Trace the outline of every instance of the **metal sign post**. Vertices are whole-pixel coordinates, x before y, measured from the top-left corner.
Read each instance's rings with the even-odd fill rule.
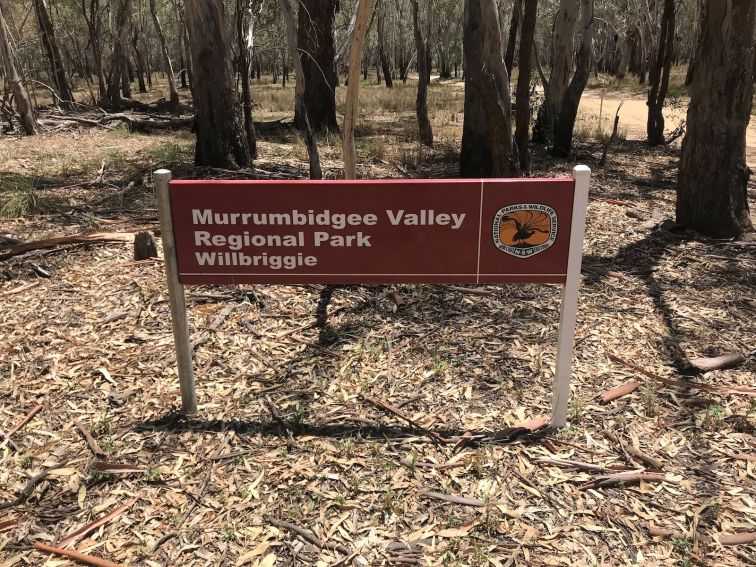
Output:
[[[169,188],[171,177],[171,172],[164,169],[154,171],[154,177],[158,200],[165,267],[177,360],[182,402],[182,412],[189,415],[197,413],[197,404],[192,362],[192,355],[185,300],[184,286],[179,280]]]
[[[569,179],[334,181],[170,181],[170,171],[155,171],[167,278],[184,414],[194,414],[197,408],[183,284],[347,284],[447,284],[552,283],[563,284],[551,424],[561,428],[566,423],[590,172],[586,166],[577,166]]]

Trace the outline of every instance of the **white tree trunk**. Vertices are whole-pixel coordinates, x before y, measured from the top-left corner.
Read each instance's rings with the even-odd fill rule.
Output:
[[[357,11],[349,61],[349,70],[345,112],[343,128],[343,137],[342,141],[345,179],[356,179],[356,154],[354,136],[354,126],[360,86],[360,66],[371,9],[371,0],[359,0]]]

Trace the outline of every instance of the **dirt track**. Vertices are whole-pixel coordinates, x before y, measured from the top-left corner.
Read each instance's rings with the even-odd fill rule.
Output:
[[[613,125],[614,116],[620,102],[624,101],[620,114],[620,129],[627,131],[627,139],[643,139],[646,135],[646,124],[648,111],[645,97],[616,91],[607,93],[604,99],[602,117],[601,121],[603,130],[610,131]],[[601,106],[600,91],[596,90],[585,91],[581,101],[579,112],[583,115],[593,115],[597,120]],[[685,117],[687,105],[676,108],[665,108],[664,114],[666,121],[665,132],[669,133],[676,128]],[[756,170],[756,123],[752,120],[749,126],[747,136],[747,165]]]

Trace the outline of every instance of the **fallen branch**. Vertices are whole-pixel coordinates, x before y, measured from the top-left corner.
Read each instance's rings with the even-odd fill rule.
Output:
[[[602,393],[601,396],[602,403],[605,404],[620,398],[633,392],[640,386],[639,382],[634,380],[627,383]]]
[[[550,423],[550,417],[543,416],[516,425],[512,427],[508,427],[493,433],[485,438],[486,441],[512,441],[521,436],[530,433],[532,433],[542,428],[547,427]]]
[[[39,285],[39,280],[23,285],[13,289],[5,292],[2,294],[4,297],[21,293],[33,288]]]
[[[429,498],[464,506],[477,507],[496,506],[505,504],[503,501],[485,501],[481,499],[457,496],[431,491],[423,491],[419,495]]]
[[[145,471],[142,467],[138,467],[131,465],[97,461],[92,464],[90,468],[98,472],[113,474],[125,474],[144,473]]]
[[[38,542],[35,542],[33,545],[37,550],[53,554],[64,556],[79,562],[98,567],[122,567],[122,566],[107,560],[75,551],[63,549]]]
[[[426,428],[411,418],[394,406],[388,403],[369,396],[364,396],[363,399],[367,402],[383,410],[396,416],[410,424],[410,425],[437,442],[444,442],[444,439],[438,434]]]
[[[756,389],[742,386],[735,386],[727,388],[719,387],[692,381],[667,378],[652,373],[609,352],[608,358],[665,385],[678,387],[682,388],[697,389],[711,393],[721,395],[741,394],[756,397]]]
[[[704,357],[692,359],[689,360],[690,365],[699,370],[705,372],[734,367],[744,362],[747,358],[741,352],[734,352],[716,357]]]
[[[20,422],[13,427],[6,433],[1,435],[7,440],[9,440],[16,433],[28,424],[41,410],[43,406],[41,405],[36,405]]]
[[[125,511],[138,501],[138,498],[132,498],[128,502],[96,520],[84,526],[73,532],[57,543],[62,548],[64,548],[85,536],[101,526],[107,523]]]
[[[19,244],[2,247],[0,247],[0,259],[5,259],[31,251],[54,248],[59,246],[71,244],[113,242],[133,242],[133,233],[141,229],[134,229],[133,232],[103,233],[78,234],[67,236],[45,239]]]
[[[300,536],[308,542],[322,549],[324,548],[333,550],[346,555],[350,555],[352,553],[350,549],[343,545],[329,542],[323,542],[312,532],[295,524],[282,520],[274,518],[269,518],[268,521],[274,525],[292,532]]]
[[[31,495],[35,487],[40,483],[55,469],[61,468],[65,465],[65,461],[44,469],[39,473],[31,478],[27,484],[22,490],[18,497],[13,501],[0,504],[0,511],[23,504]]]
[[[633,457],[650,468],[657,470],[663,470],[663,463],[656,459],[643,453],[638,449],[631,445],[625,444],[619,436],[615,432],[605,428],[604,434],[608,439],[619,445],[622,451],[629,457]]]
[[[666,474],[660,473],[641,471],[632,471],[630,472],[625,472],[599,477],[580,486],[581,489],[607,488],[617,486],[635,483],[642,481],[647,482],[662,482],[667,481]]]
[[[756,542],[756,532],[743,532],[731,534],[725,533],[719,533],[711,535],[705,534],[701,532],[696,532],[696,539],[705,543],[717,542],[723,545],[731,546],[749,544]],[[669,529],[656,527],[652,525],[648,529],[650,536],[657,537],[688,539],[689,535]]]
[[[629,469],[623,468],[618,469],[592,463],[587,463],[579,461],[557,458],[548,458],[544,457],[535,459],[535,462],[539,464],[555,466],[561,468],[594,472],[605,472],[615,470],[625,471]]]
[[[0,533],[14,529],[18,524],[19,523],[17,519],[12,519],[8,520],[0,521]]]
[[[97,457],[101,458],[105,458],[106,454],[101,448],[97,442],[90,433],[79,421],[75,419],[74,423],[77,429],[85,441],[88,447],[93,454]]]

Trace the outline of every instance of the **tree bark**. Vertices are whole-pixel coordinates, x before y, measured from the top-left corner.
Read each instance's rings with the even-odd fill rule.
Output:
[[[520,167],[525,173],[529,172],[530,155],[528,146],[530,121],[530,85],[532,65],[532,54],[537,14],[538,0],[524,0],[524,11],[521,32],[519,52],[519,72],[516,90],[515,141],[518,153]]]
[[[45,48],[50,66],[52,80],[58,95],[62,101],[61,106],[67,109],[72,109],[74,100],[70,84],[56,40],[53,26],[45,0],[34,0],[34,5],[40,32],[41,40]]]
[[[15,54],[10,40],[10,36],[2,10],[2,6],[0,6],[0,62],[2,62],[5,78],[10,88],[15,100],[20,124],[25,134],[30,135],[36,134],[36,123],[30,98],[15,65]]]
[[[581,97],[589,79],[591,67],[591,52],[594,22],[593,9],[593,0],[581,0],[581,39],[576,60],[576,71],[564,96],[558,117],[555,123],[554,134],[554,142],[551,152],[553,156],[564,158],[569,156],[571,149],[575,121]]]
[[[132,48],[134,52],[136,67],[139,90],[140,93],[146,93],[147,91],[145,80],[146,70],[144,57],[142,52],[139,47],[139,33],[137,28],[135,26],[132,38]]]
[[[297,51],[297,33],[294,18],[294,14],[289,0],[279,0],[279,2],[286,27],[290,56],[293,62],[296,82],[295,87],[295,111],[301,117],[310,166],[310,179],[322,179],[322,174],[317,144],[310,124],[307,106],[305,101],[306,83],[302,62]],[[284,62],[284,77],[286,72]]]
[[[360,84],[359,76],[360,72],[360,63],[368,28],[371,9],[371,0],[359,0],[356,10],[355,23],[349,61],[348,90],[347,91],[342,140],[345,179],[356,179],[356,153],[354,139],[354,125],[357,108]]]
[[[378,23],[377,28],[378,40],[379,56],[386,87],[390,89],[393,88],[393,81],[391,73],[391,67],[385,46],[385,7],[382,1],[379,0],[378,9]]]
[[[563,98],[569,83],[574,57],[573,43],[578,17],[579,0],[560,0],[560,6],[556,16],[552,49],[552,66],[544,102],[539,110],[538,117],[533,133],[534,139],[541,143],[549,143],[553,138],[553,131],[554,123],[561,107]]]
[[[664,6],[656,60],[652,66],[649,74],[650,86],[647,102],[648,107],[647,134],[647,140],[650,146],[656,146],[664,143],[664,125],[663,106],[668,90],[670,73],[672,61],[675,30],[675,0],[664,0]]]
[[[511,72],[513,67],[515,53],[517,42],[518,29],[520,22],[520,17],[522,13],[523,0],[514,0],[513,4],[513,8],[504,60],[508,76],[511,76]]]
[[[417,57],[418,75],[419,75],[416,102],[416,111],[421,142],[432,148],[434,141],[432,127],[428,114],[427,98],[428,92],[428,83],[427,79],[429,72],[427,68],[428,59],[426,55],[426,48],[425,43],[419,23],[419,8],[417,0],[411,0],[412,16]]]
[[[107,89],[107,97],[109,105],[112,110],[119,111],[121,108],[121,91],[129,92],[128,83],[128,39],[132,0],[120,0],[116,21],[117,36],[114,40],[113,51],[111,62],[111,73]]]
[[[691,99],[687,116],[687,133],[683,141],[677,187],[677,222],[709,236],[726,238],[735,237],[753,229],[748,207],[747,188],[750,172],[745,159],[746,130],[750,119],[754,86],[750,73],[743,71],[751,68],[754,55],[754,32],[756,28],[756,4],[751,0],[732,0],[728,2],[708,0],[704,7],[699,40],[695,55],[695,69],[689,89]]]
[[[465,70],[465,93],[463,134],[460,161],[461,176],[466,178],[487,177],[509,177],[515,175],[517,170],[512,153],[511,102],[508,77],[502,56],[501,37],[497,11],[494,0],[465,0],[465,23],[463,35]]]
[[[304,78],[304,99],[311,128],[315,131],[325,130],[338,131],[336,116],[336,81],[334,61],[335,53],[333,30],[335,11],[335,0],[298,0],[299,9],[297,35],[295,44],[298,48],[298,58],[301,62]],[[299,129],[303,129],[303,115],[300,109],[295,111],[295,123]]]
[[[178,109],[179,99],[175,78],[169,53],[165,36],[157,12],[157,0],[150,0],[150,12],[160,47],[160,49],[164,71],[167,77],[169,86],[169,95],[170,109],[174,112]],[[179,48],[182,43],[179,37]]]
[[[249,52],[247,42],[247,29],[245,15],[248,13],[245,0],[237,0],[236,7],[237,42],[239,53],[239,67],[241,79],[241,89],[242,91],[241,102],[243,110],[245,132],[251,158],[256,160],[257,156],[256,134],[253,121],[249,71],[250,67],[248,59]],[[250,30],[250,36],[254,31]]]
[[[228,44],[225,38],[224,10],[222,0],[194,0],[186,3],[185,10],[186,23],[189,34],[192,59],[194,105],[197,117],[197,138],[195,156],[195,165],[234,169],[250,165],[250,154],[242,121],[239,99],[235,86]]]

